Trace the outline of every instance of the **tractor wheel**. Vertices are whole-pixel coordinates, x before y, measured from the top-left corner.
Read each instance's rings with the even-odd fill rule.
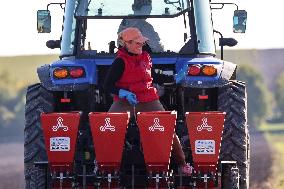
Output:
[[[220,154],[220,161],[236,161],[239,169],[240,178],[239,181],[240,185],[240,189],[249,189],[249,140],[247,120],[247,98],[245,84],[239,81],[231,81],[229,84],[219,89],[218,100],[218,110],[226,113],[225,121]],[[232,179],[228,179],[224,182],[225,186],[224,188],[230,188]]]
[[[33,162],[47,161],[47,156],[44,142],[43,133],[40,121],[40,114],[43,112],[53,112],[54,106],[53,95],[39,84],[35,84],[28,87],[26,96],[25,117],[24,142],[24,155],[25,189],[39,189],[46,188],[47,184],[47,173],[44,168],[36,167]]]

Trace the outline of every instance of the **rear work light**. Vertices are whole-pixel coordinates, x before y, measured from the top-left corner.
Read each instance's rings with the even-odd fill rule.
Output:
[[[200,65],[190,65],[188,69],[188,75],[195,76],[199,75],[201,70]]]
[[[66,78],[68,75],[68,70],[65,68],[56,68],[53,73],[53,74],[56,78],[61,79]]]
[[[84,69],[80,67],[78,67],[70,69],[70,76],[73,78],[78,78],[83,76],[84,74]]]
[[[202,72],[204,75],[211,76],[216,75],[217,71],[217,70],[214,66],[210,65],[204,65],[202,68]]]

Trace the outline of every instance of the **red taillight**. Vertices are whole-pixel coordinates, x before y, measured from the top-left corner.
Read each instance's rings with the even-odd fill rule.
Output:
[[[188,69],[188,75],[192,75],[193,76],[199,75],[201,70],[199,65],[190,65]]]
[[[78,78],[83,76],[84,72],[84,69],[82,68],[73,68],[71,69],[70,70],[70,76],[74,78]]]

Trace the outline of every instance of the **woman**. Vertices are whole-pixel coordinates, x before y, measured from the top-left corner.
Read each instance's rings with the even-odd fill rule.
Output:
[[[153,86],[151,72],[152,62],[149,54],[145,51],[142,48],[148,39],[142,35],[138,28],[130,27],[118,33],[119,48],[118,49],[117,55],[107,75],[104,85],[106,91],[114,95],[114,101],[109,110],[109,112],[123,112],[130,111],[132,116],[136,112],[159,111],[165,111],[165,110],[159,100],[157,89]],[[183,173],[187,174],[191,174],[191,168],[185,161],[185,157],[179,141],[175,133],[173,141],[173,148],[172,152],[175,162],[182,166]],[[134,106],[136,110],[133,112]]]

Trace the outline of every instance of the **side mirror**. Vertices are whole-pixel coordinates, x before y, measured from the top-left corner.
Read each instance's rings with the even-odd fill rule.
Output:
[[[246,29],[247,13],[245,10],[236,10],[234,11],[233,24],[233,32],[236,33],[245,33]]]
[[[50,33],[51,31],[51,18],[50,11],[48,10],[38,10],[37,13],[37,29],[38,33]]]

